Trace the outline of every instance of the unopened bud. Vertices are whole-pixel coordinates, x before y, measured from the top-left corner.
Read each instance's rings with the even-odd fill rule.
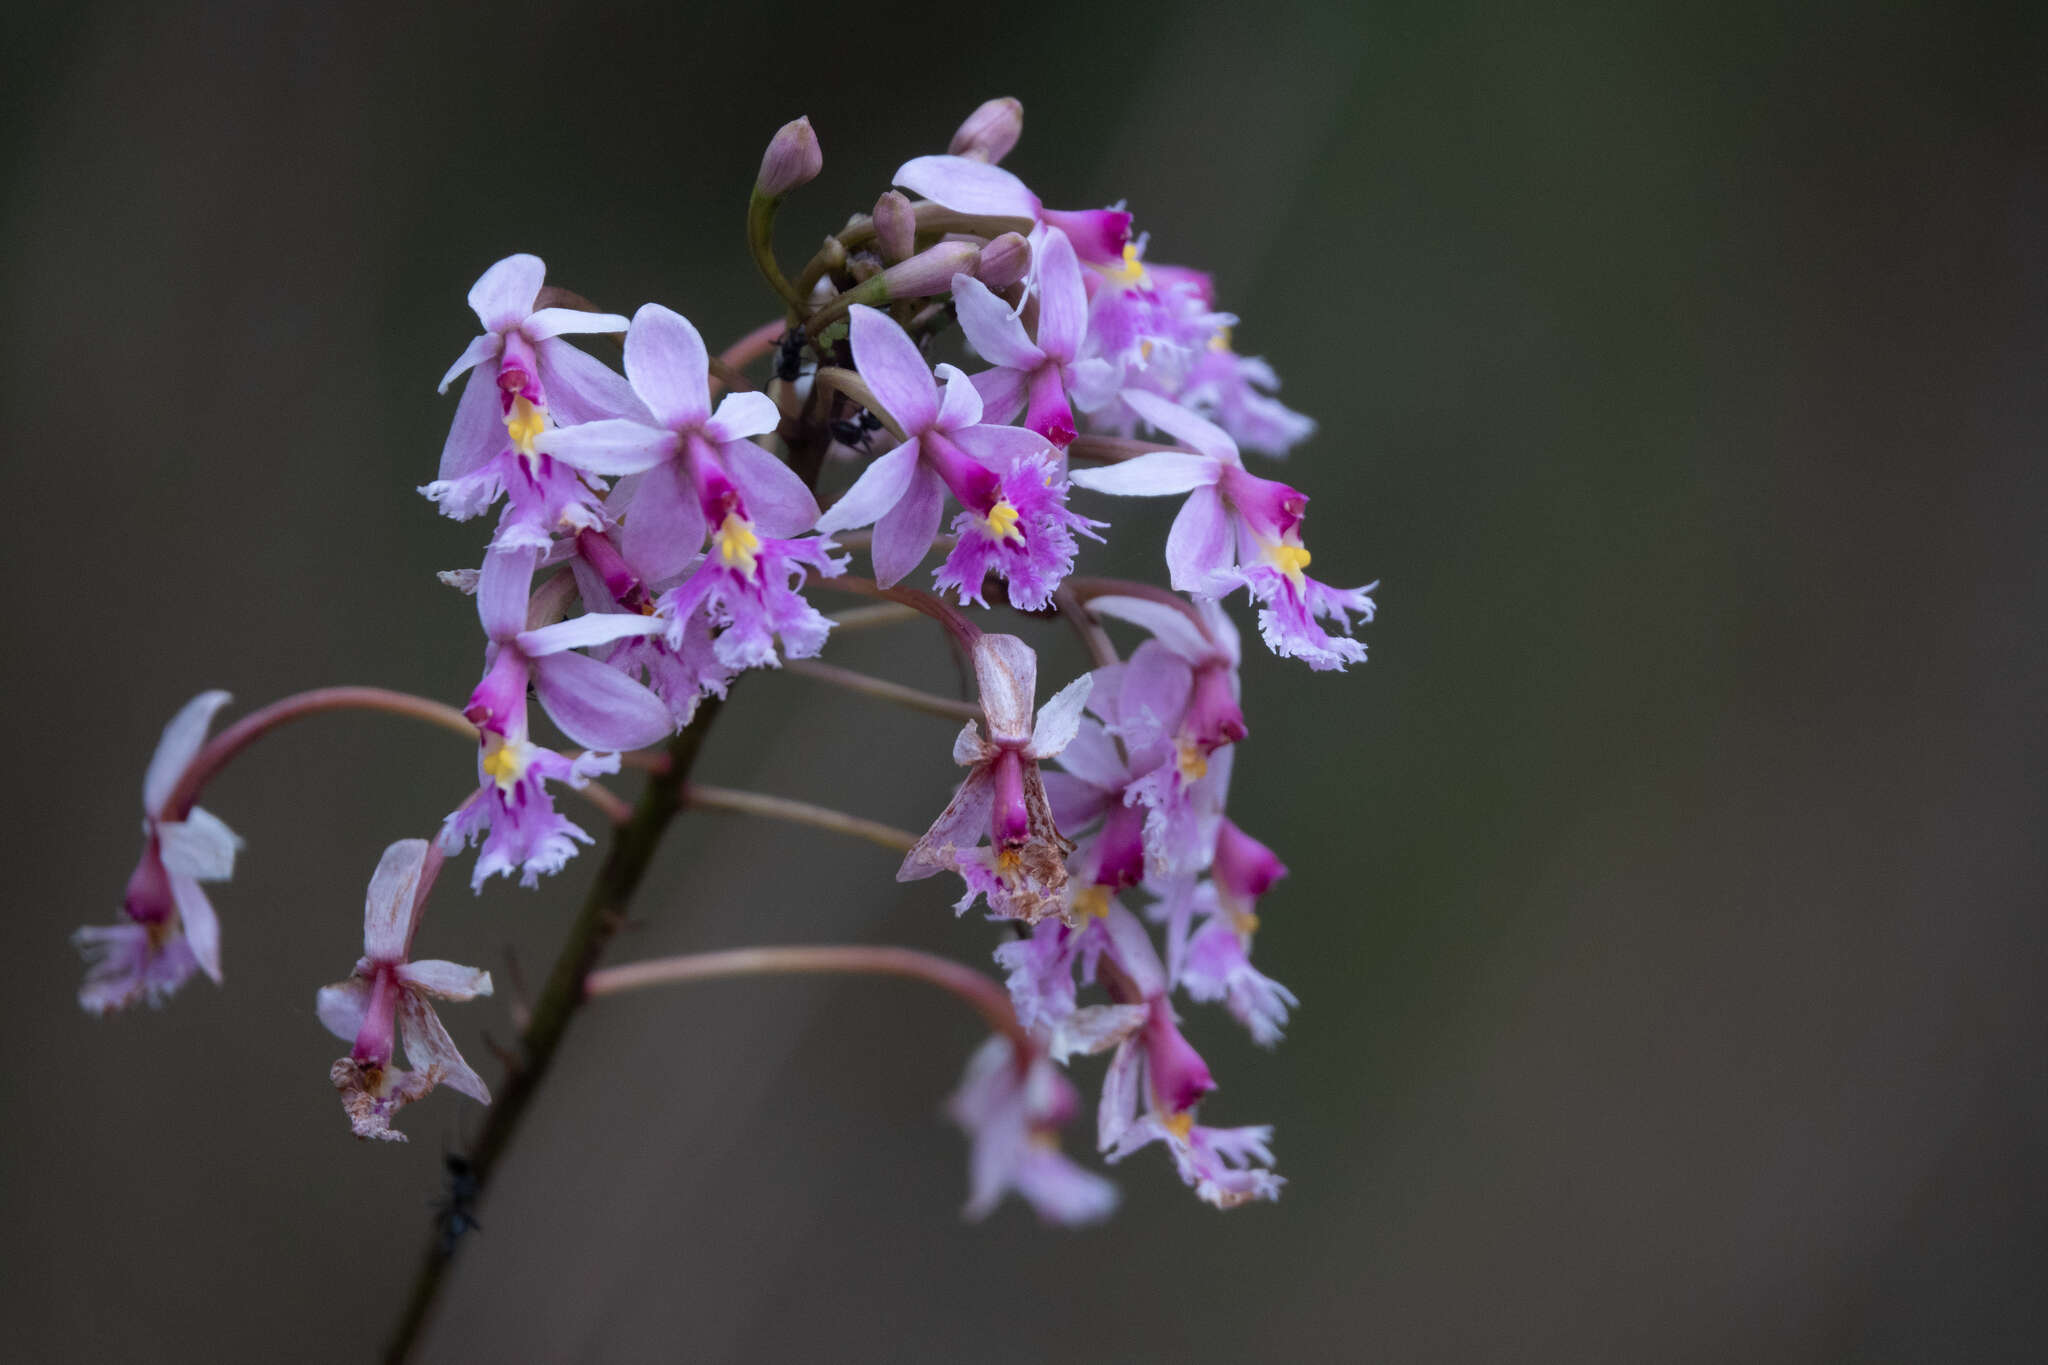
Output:
[[[896,190],[888,190],[877,200],[873,215],[874,231],[882,259],[892,264],[906,260],[914,253],[916,229],[914,214],[908,198]]]
[[[1022,280],[1030,269],[1031,251],[1028,240],[1016,232],[1008,232],[997,237],[982,248],[976,273],[978,279],[991,290],[999,292]]]
[[[961,273],[974,274],[981,249],[968,242],[942,242],[890,268],[881,277],[889,299],[921,297],[950,292],[953,275]]]
[[[992,164],[1000,162],[1016,144],[1021,134],[1023,111],[1021,102],[1013,97],[1002,97],[984,102],[962,123],[949,144],[949,152],[953,155],[966,157]]]
[[[766,149],[757,179],[756,191],[768,199],[779,199],[816,177],[822,168],[822,153],[815,133],[807,117],[801,117],[779,128]]]

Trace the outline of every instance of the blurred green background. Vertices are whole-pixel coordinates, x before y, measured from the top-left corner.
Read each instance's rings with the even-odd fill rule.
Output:
[[[17,1359],[362,1360],[382,1341],[426,1233],[443,1154],[474,1134],[479,1112],[450,1094],[407,1112],[410,1147],[370,1150],[346,1136],[312,1000],[358,953],[362,886],[386,841],[427,832],[470,782],[469,755],[445,735],[366,717],[307,723],[252,751],[207,797],[249,843],[222,909],[228,985],[194,984],[165,1011],[94,1022],[76,1010],[72,926],[110,918],[136,850],[136,787],[160,725],[194,691],[224,685],[246,706],[327,681],[378,683],[460,700],[480,662],[472,608],[431,573],[477,561],[486,527],[440,521],[422,498],[453,405],[433,384],[473,330],[463,291],[499,255],[536,250],[556,280],[623,311],[654,298],[731,337],[775,311],[739,248],[744,198],[765,138],[799,112],[816,122],[827,170],[789,209],[790,244],[825,232],[993,93],[1025,101],[1026,137],[1008,164],[1059,206],[1129,200],[1159,259],[1203,265],[1322,434],[1284,467],[1313,496],[1316,570],[1337,583],[1383,579],[1369,665],[1338,677],[1254,657],[1234,810],[1295,869],[1269,904],[1259,960],[1304,999],[1285,1045],[1262,1055],[1214,1010],[1190,1016],[1222,1083],[1204,1118],[1277,1124],[1284,1200],[1222,1216],[1192,1200],[1156,1150],[1117,1168],[1127,1204],[1106,1228],[1050,1232],[1017,1206],[964,1226],[964,1146],[937,1113],[978,1033],[953,1002],[887,983],[705,985],[591,1008],[505,1165],[428,1343],[429,1360],[2025,1360],[2048,1350],[2048,1085],[2043,1082],[2042,438],[2048,434],[2048,45],[2040,6],[1034,6],[585,4],[566,6],[78,5],[4,20],[4,360],[13,628],[0,673],[13,717],[1,1218],[13,1249],[0,1297]],[[615,958],[761,941],[896,940],[984,963],[994,930],[952,918],[938,882],[897,887],[883,851],[707,814],[683,821]],[[702,774],[922,826],[948,793],[947,725],[752,676],[711,738]],[[443,891],[422,951],[536,976],[595,862],[586,857],[539,893]],[[945,656],[916,629],[835,644],[827,657],[946,688]],[[1164,517],[1114,504],[1123,538],[1083,564],[1146,572]],[[473,1061],[512,1036],[501,1001],[447,1011]],[[1080,660],[1040,633],[1059,677]]]

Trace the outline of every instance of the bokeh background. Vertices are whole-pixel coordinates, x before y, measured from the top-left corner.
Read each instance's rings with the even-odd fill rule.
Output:
[[[963,1145],[937,1113],[978,1033],[953,1002],[890,983],[705,985],[591,1008],[507,1162],[427,1345],[431,1360],[2022,1360],[2048,1352],[2042,700],[2044,366],[2048,366],[2048,43],[2039,6],[1362,5],[715,6],[586,2],[570,6],[73,4],[4,20],[4,378],[11,634],[0,668],[11,729],[0,1196],[8,1354],[21,1360],[362,1360],[382,1341],[426,1233],[443,1155],[474,1135],[478,1111],[450,1095],[408,1112],[409,1148],[358,1147],[337,1113],[312,994],[354,960],[363,883],[386,841],[427,831],[470,781],[460,744],[398,721],[340,717],[286,731],[242,759],[207,799],[249,842],[222,908],[229,976],[152,1015],[82,1017],[70,929],[110,918],[135,851],[137,783],[160,725],[188,695],[217,684],[247,704],[335,680],[464,697],[480,658],[471,606],[431,574],[477,560],[484,527],[440,521],[420,497],[453,406],[433,384],[473,330],[462,294],[483,265],[517,248],[545,255],[553,278],[622,311],[657,298],[730,337],[774,312],[739,248],[744,196],[768,133],[808,112],[828,165],[789,210],[791,251],[863,205],[988,94],[1024,99],[1027,135],[1008,164],[1060,205],[1130,199],[1160,258],[1203,265],[1322,433],[1285,471],[1313,493],[1317,572],[1384,583],[1369,665],[1338,677],[1253,658],[1235,807],[1295,868],[1266,915],[1260,961],[1304,999],[1287,1043],[1265,1056],[1213,1011],[1192,1026],[1224,1083],[1205,1116],[1277,1124],[1286,1198],[1222,1216],[1193,1201],[1155,1150],[1118,1168],[1127,1205],[1106,1228],[1062,1234],[1015,1206],[965,1226]],[[869,847],[707,814],[684,819],[615,958],[762,941],[909,941],[982,962],[992,935]],[[702,774],[922,825],[948,792],[947,729],[780,677],[750,677],[711,739]],[[594,863],[587,857],[538,894],[443,892],[422,948],[535,977]],[[914,628],[835,644],[828,656],[944,689],[944,654]],[[1124,504],[1125,539],[1086,563],[1144,572],[1164,521]],[[473,1060],[512,1034],[500,1004],[448,1011]]]

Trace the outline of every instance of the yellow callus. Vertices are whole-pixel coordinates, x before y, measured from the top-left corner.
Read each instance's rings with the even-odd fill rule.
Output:
[[[1144,281],[1145,272],[1138,248],[1135,243],[1127,243],[1123,249],[1121,266],[1109,268],[1106,273],[1111,280],[1124,285],[1138,285]]]
[[[716,550],[724,566],[736,569],[750,580],[755,574],[761,541],[750,522],[736,513],[729,513],[719,528],[716,537]]]
[[[1190,1110],[1161,1119],[1162,1126],[1178,1140],[1184,1142],[1188,1140],[1194,1120],[1194,1113]]]
[[[1000,499],[991,507],[984,520],[985,527],[992,538],[998,540],[1009,540],[1020,545],[1024,543],[1025,538],[1018,525],[1021,518],[1019,510],[1006,499]]]
[[[1311,562],[1311,555],[1305,546],[1283,543],[1271,545],[1267,551],[1268,558],[1282,572],[1298,583],[1306,566]]]
[[[485,749],[481,764],[484,773],[496,783],[502,791],[507,792],[519,781],[528,765],[523,745],[509,743],[502,737],[492,732],[485,735]]]
[[[508,435],[516,451],[524,457],[536,454],[534,442],[545,427],[544,413],[522,395],[515,399],[511,410],[505,420]]]

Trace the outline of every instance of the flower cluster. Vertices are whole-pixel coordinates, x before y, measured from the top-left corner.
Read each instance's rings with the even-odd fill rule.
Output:
[[[220,980],[219,927],[199,882],[229,877],[239,840],[193,802],[234,751],[283,719],[354,703],[434,718],[474,739],[475,783],[429,840],[392,843],[371,880],[360,961],[318,997],[319,1020],[352,1046],[330,1073],[357,1136],[393,1140],[395,1111],[443,1084],[486,1104],[490,1095],[427,1003],[489,995],[489,974],[410,954],[440,863],[473,847],[472,889],[501,874],[533,888],[594,839],[554,806],[563,787],[623,819],[624,805],[596,780],[706,720],[744,672],[820,655],[835,623],[811,600],[822,587],[891,598],[943,624],[971,663],[979,697],[951,752],[966,774],[948,807],[904,855],[897,879],[958,876],[957,913],[977,905],[1009,931],[993,955],[1006,981],[1002,1036],[975,1054],[949,1112],[972,1138],[971,1216],[1016,1190],[1050,1221],[1081,1223],[1109,1212],[1115,1188],[1059,1153],[1056,1134],[1081,1103],[1064,1069],[1074,1058],[1105,1053],[1096,1142],[1111,1163],[1158,1142],[1199,1197],[1220,1208],[1278,1196],[1268,1128],[1200,1122],[1215,1076],[1184,1032],[1180,1004],[1219,1004],[1263,1046],[1278,1043],[1296,997],[1251,963],[1260,903],[1287,869],[1226,813],[1232,765],[1247,736],[1239,634],[1224,603],[1244,589],[1271,652],[1323,671],[1364,659],[1352,625],[1372,618],[1371,588],[1336,588],[1307,575],[1304,493],[1247,469],[1242,451],[1281,456],[1315,428],[1277,399],[1272,368],[1238,353],[1207,274],[1153,262],[1124,207],[1055,211],[998,163],[1018,138],[1021,107],[998,99],[969,117],[945,155],[919,156],[792,281],[775,259],[771,231],[781,201],[816,175],[822,158],[807,120],[788,125],[769,146],[749,209],[749,247],[788,313],[715,357],[692,321],[656,302],[616,315],[548,285],[540,259],[516,254],[489,267],[468,294],[481,329],[440,382],[464,381],[436,479],[419,490],[450,519],[495,518],[479,566],[442,575],[474,596],[483,642],[480,676],[462,708],[337,688],[280,703],[205,744],[222,692],[200,695],[170,723],[144,782],[145,845],[117,926],[78,931],[92,966],[80,999],[93,1012],[167,996],[197,969]],[[1113,531],[1081,495],[1186,496],[1164,547],[1166,587],[1076,576],[1083,545]],[[1095,664],[1039,703],[1040,652],[1017,635],[981,626],[994,602],[1071,625]],[[685,746],[634,761],[681,804]],[[1104,623],[1138,632],[1124,655]],[[533,700],[566,745],[535,729]],[[913,580],[937,549],[927,588]]]

